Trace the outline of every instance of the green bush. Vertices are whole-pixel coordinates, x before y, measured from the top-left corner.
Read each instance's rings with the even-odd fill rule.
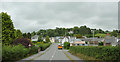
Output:
[[[68,42],[64,42],[64,49],[69,49],[70,45],[70,43]]]
[[[70,52],[73,53],[77,54],[78,53],[82,54],[93,57],[97,59],[106,60],[116,60],[120,61],[120,57],[119,59],[120,55],[120,47],[118,46],[114,47],[110,46],[73,46],[71,47],[70,48]]]
[[[35,47],[34,46],[30,48],[25,48],[23,45],[19,44],[21,45],[14,46],[8,45],[10,46],[3,45],[2,50],[2,59],[4,62],[9,61],[14,61],[22,59],[30,55],[37,53],[37,50],[39,50]]]
[[[37,44],[41,49],[42,47],[41,51],[43,51],[51,45],[51,43],[40,43],[38,44]]]
[[[38,52],[38,47],[32,46],[32,47],[28,49],[30,49],[29,54],[34,54]]]

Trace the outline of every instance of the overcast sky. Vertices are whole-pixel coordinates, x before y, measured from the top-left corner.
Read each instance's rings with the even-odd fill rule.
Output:
[[[3,12],[7,12],[10,15],[16,29],[20,29],[23,32],[28,32],[37,31],[41,29],[53,29],[57,27],[61,27],[70,28],[76,26],[81,26],[85,25],[91,28],[101,29],[106,30],[110,30],[117,29],[118,27],[118,10],[117,1],[116,3],[114,2],[108,3],[103,2],[99,3],[93,2],[61,2],[62,3],[58,2],[40,2],[42,3],[34,2],[29,3],[23,2],[25,3],[21,2],[22,3],[18,2],[10,3],[5,2],[7,3],[2,3],[2,7],[0,4],[0,10],[1,8]],[[1,9],[0,11],[1,13]]]

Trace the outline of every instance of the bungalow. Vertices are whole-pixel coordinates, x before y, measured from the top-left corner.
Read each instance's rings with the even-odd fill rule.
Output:
[[[86,42],[83,40],[79,39],[75,39],[73,43],[75,46],[87,46]]]
[[[89,41],[88,44],[90,46],[98,46],[99,42],[97,41]]]

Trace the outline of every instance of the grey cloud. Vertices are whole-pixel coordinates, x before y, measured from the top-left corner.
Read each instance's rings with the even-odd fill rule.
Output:
[[[63,3],[57,2],[52,3],[46,2],[40,2],[24,3],[19,3],[13,2],[15,3],[3,3],[3,11],[9,12],[7,13],[10,15],[11,15],[13,21],[16,29],[18,29],[17,28],[22,30],[22,32],[28,32],[35,31],[40,29],[44,29],[55,28],[56,26],[61,27],[72,27],[78,25],[76,26],[86,25],[91,28],[101,28],[105,30],[110,30],[117,29],[117,16],[118,14],[117,9],[117,3],[109,3],[87,2],[88,3],[82,2],[61,2]],[[111,26],[112,24],[112,28]]]

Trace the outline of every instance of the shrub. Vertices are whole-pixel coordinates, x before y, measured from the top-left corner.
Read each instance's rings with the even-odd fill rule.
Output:
[[[47,43],[50,42],[49,36],[48,35],[45,39],[45,40]]]
[[[119,59],[120,55],[120,47],[118,46],[114,47],[110,46],[73,46],[71,47],[70,48],[70,52],[73,53],[77,54],[78,53],[82,54],[93,57],[97,59],[106,60],[116,60],[120,61],[120,57]]]
[[[103,46],[103,42],[99,42],[99,46]]]
[[[12,46],[8,45],[10,46],[3,46],[2,51],[2,60],[5,61],[13,60],[17,60],[21,58],[26,57],[29,52],[29,50],[23,46],[21,45],[16,46]]]
[[[8,45],[10,46],[3,45],[2,50],[2,58],[3,62],[12,61],[14,61],[22,59],[30,55],[37,53],[38,49],[39,48],[37,48],[34,46],[33,46],[30,48],[25,48],[25,46],[24,46],[20,44],[21,45],[14,46]]]
[[[38,47],[32,46],[30,49],[29,54],[34,54],[38,52]]]
[[[40,43],[36,44],[41,48],[41,51],[43,51],[51,45],[51,43]]]
[[[69,49],[70,45],[70,43],[68,42],[64,42],[64,47],[65,49]]]
[[[37,43],[37,41],[32,41],[32,43]]]
[[[27,48],[29,48],[29,46],[27,45],[31,44],[31,48],[33,46],[31,40],[27,38],[21,38],[14,40],[13,45],[16,45],[21,44]]]

